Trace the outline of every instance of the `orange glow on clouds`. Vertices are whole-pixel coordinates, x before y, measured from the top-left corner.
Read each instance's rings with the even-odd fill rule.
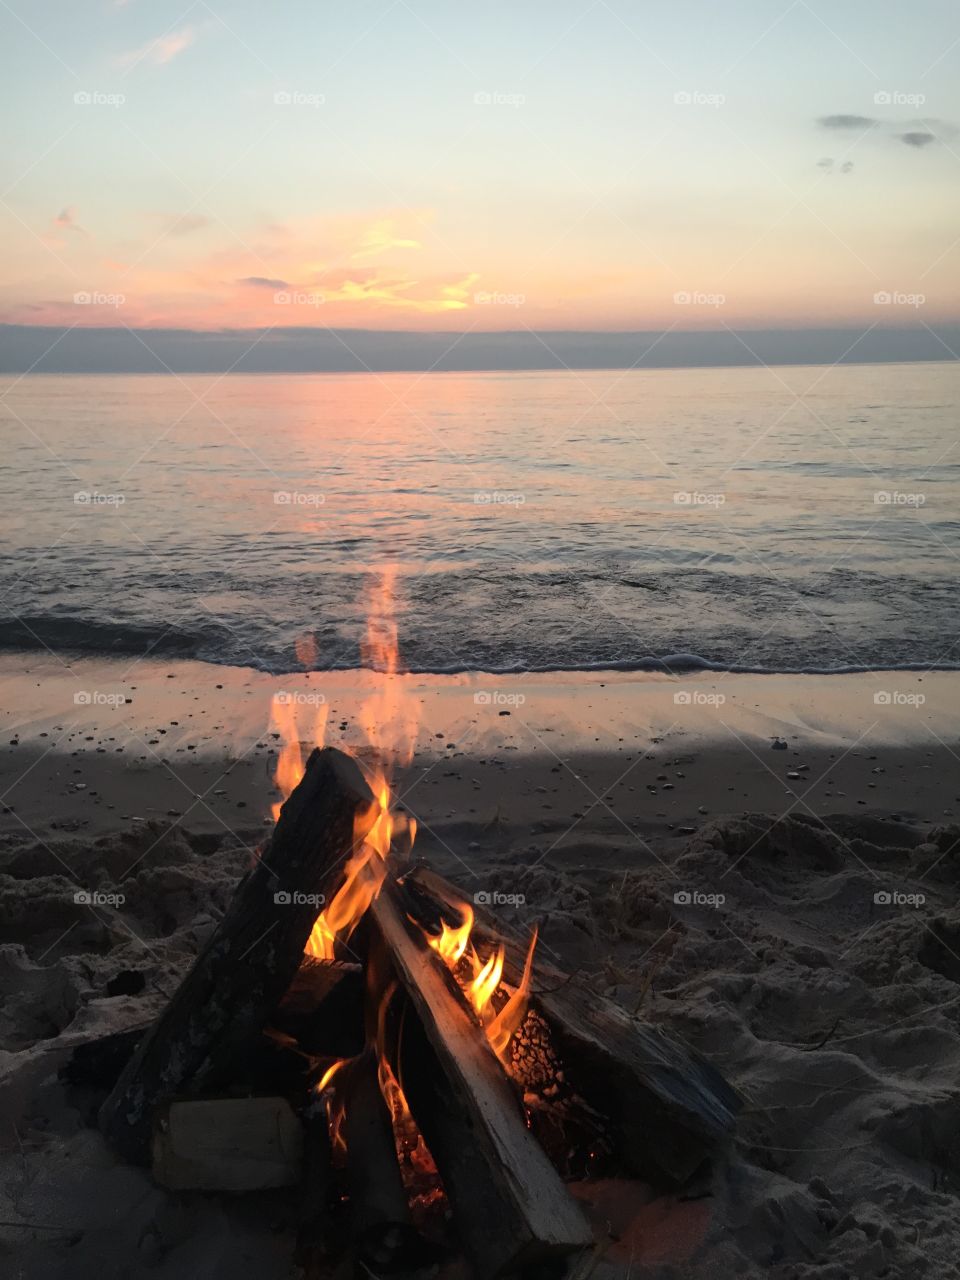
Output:
[[[393,318],[440,315],[469,308],[479,272],[462,269],[450,270],[439,259],[450,256],[424,240],[433,216],[431,211],[263,224],[254,235],[239,237],[214,219],[152,212],[142,216],[142,248],[127,241],[106,246],[94,228],[72,237],[64,233],[79,230],[72,207],[43,227],[42,242],[55,252],[64,271],[56,272],[56,263],[44,262],[42,298],[0,309],[0,319],[14,323],[155,326],[173,325],[200,328],[307,325],[375,327]],[[77,307],[75,293],[111,298],[110,304]],[[51,276],[69,277],[68,283],[50,287]]]

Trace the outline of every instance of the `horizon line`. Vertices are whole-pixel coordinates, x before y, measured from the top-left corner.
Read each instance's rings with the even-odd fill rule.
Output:
[[[798,328],[625,330],[529,329],[486,331],[403,330],[313,326],[261,327],[240,329],[136,328],[131,326],[29,325],[0,322],[0,374],[219,374],[502,372],[750,367],[808,365],[812,366],[940,363],[960,360],[960,321],[928,325],[815,326]]]

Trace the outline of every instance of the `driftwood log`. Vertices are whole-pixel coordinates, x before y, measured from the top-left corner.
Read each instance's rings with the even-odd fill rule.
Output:
[[[637,1175],[670,1187],[684,1184],[732,1132],[742,1100],[716,1069],[701,1056],[660,1031],[639,1021],[613,1002],[576,984],[570,977],[537,959],[530,1005],[547,1023],[553,1047],[569,1083],[590,1106],[607,1118],[619,1164]],[[442,915],[452,924],[460,923],[459,905],[467,896],[429,868],[417,867],[404,879],[403,906],[434,932]],[[506,953],[503,980],[516,987],[523,971],[526,944],[477,907],[473,935],[475,940],[504,943]]]
[[[132,1162],[146,1162],[156,1109],[176,1096],[218,1087],[258,1038],[294,977],[319,910],[316,899],[332,892],[355,845],[355,822],[376,816],[375,799],[355,759],[332,747],[312,752],[303,777],[284,805],[269,845],[238,887],[229,908],[166,1009],[139,1045],[100,1111],[100,1127],[115,1149]]]
[[[465,1249],[480,1276],[491,1277],[584,1250],[593,1243],[589,1226],[552,1165],[527,1128],[519,1099],[450,973],[427,946],[419,930],[411,930],[393,882],[388,882],[370,908],[373,935],[389,958],[408,999],[411,1015],[404,1019],[399,1057],[401,1085],[441,1175]]]

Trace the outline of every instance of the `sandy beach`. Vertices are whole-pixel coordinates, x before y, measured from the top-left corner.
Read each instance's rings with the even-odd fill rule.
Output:
[[[950,1195],[957,1178],[960,932],[955,906],[960,800],[956,762],[960,675],[883,673],[845,676],[667,676],[401,677],[419,720],[415,759],[396,776],[397,801],[419,821],[415,852],[470,893],[523,900],[497,909],[524,929],[538,922],[545,956],[710,1057],[746,1099],[735,1142],[691,1200],[625,1184],[585,1184],[577,1189],[607,1242],[596,1267],[602,1275],[812,1277],[951,1275],[959,1239]],[[363,704],[378,678],[366,672],[276,677],[201,664],[7,656],[0,663],[3,697],[0,838],[2,1041],[3,1253],[21,1276],[226,1274],[292,1275],[292,1225],[281,1193],[242,1198],[167,1193],[111,1155],[90,1123],[97,1096],[67,1077],[76,1046],[111,1029],[144,1026],[159,1010],[211,930],[269,828],[278,738],[269,716],[278,693],[307,741],[363,748]]]

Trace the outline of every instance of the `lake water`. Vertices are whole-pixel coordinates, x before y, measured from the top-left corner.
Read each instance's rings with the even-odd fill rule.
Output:
[[[0,558],[0,643],[6,647],[184,656],[274,670],[360,666],[370,581],[386,567],[395,575],[400,645],[406,665],[418,671],[647,667],[679,655],[719,668],[790,670],[956,664],[960,661],[956,583],[960,538],[960,369],[951,363],[867,367],[401,375],[24,377],[0,387],[2,554]]]

